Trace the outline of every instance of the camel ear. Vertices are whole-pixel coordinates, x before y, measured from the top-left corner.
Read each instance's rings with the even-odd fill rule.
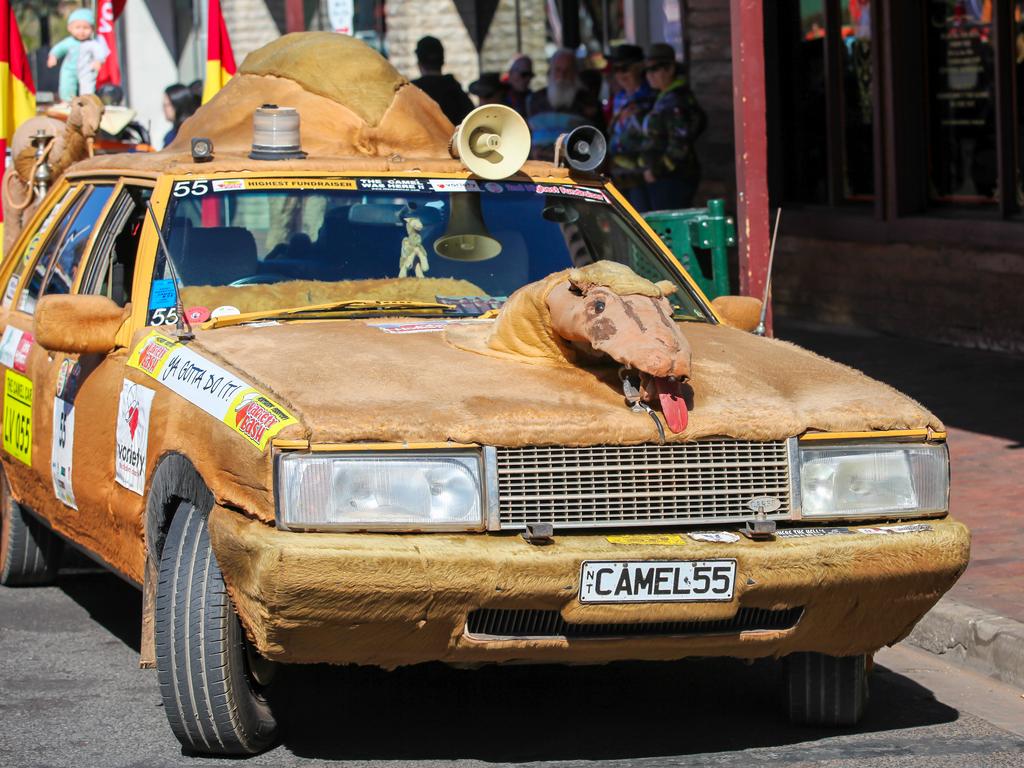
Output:
[[[659,289],[663,298],[678,291],[678,286],[668,280],[662,280],[655,283],[655,287]]]

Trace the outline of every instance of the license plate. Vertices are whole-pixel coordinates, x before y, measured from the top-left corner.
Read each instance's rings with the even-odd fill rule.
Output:
[[[736,560],[724,560],[698,561],[586,561],[582,563],[579,598],[581,603],[649,603],[654,602],[727,601],[733,598],[736,567]]]

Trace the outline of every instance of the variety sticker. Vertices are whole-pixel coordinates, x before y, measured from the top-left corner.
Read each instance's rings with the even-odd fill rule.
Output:
[[[6,451],[27,465],[31,466],[33,385],[30,379],[12,370],[6,370],[5,376],[3,430],[3,446]]]
[[[224,423],[262,450],[281,429],[296,422],[295,418],[283,407],[235,375],[175,341],[154,331],[143,339],[130,356],[128,366],[142,371],[174,392]]]
[[[470,179],[430,179],[429,184],[432,191],[439,192],[480,192],[480,186],[477,181]]]
[[[118,483],[141,496],[144,491],[149,427],[152,400],[156,391],[137,383],[124,379],[119,404],[116,429],[116,459],[115,476]]]
[[[51,475],[56,498],[70,507],[77,509],[72,482],[74,429],[74,405],[72,401],[66,400],[58,396],[54,400],[53,423],[53,433],[51,453]]]

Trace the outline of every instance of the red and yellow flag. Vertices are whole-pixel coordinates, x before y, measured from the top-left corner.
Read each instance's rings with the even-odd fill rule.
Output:
[[[28,60],[17,25],[14,12],[8,0],[0,0],[0,159],[6,158],[7,145],[19,125],[36,114],[35,87]],[[2,240],[3,214],[0,208],[0,244]]]
[[[219,0],[209,0],[208,7],[207,51],[206,73],[202,101],[204,105],[236,74],[237,70],[229,37],[222,13]]]

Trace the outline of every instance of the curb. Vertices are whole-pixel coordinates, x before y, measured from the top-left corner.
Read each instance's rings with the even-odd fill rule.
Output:
[[[915,627],[905,642],[1019,688],[1024,688],[1024,623],[982,610],[946,597],[936,604]]]

